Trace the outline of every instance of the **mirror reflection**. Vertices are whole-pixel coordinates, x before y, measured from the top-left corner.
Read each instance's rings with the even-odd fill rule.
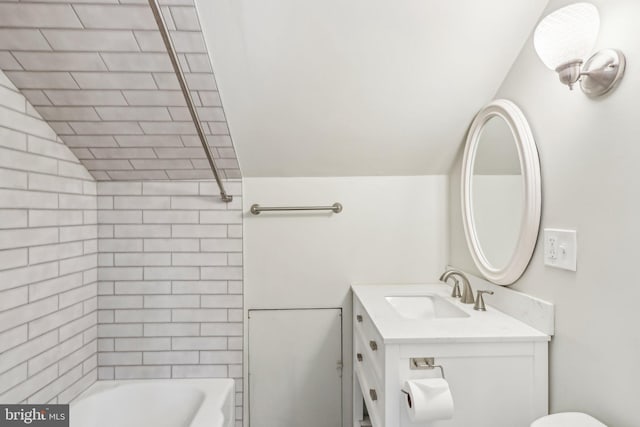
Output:
[[[509,125],[499,116],[493,116],[484,124],[478,143],[474,162],[471,194],[473,215],[473,220],[480,248],[485,259],[492,268],[499,269],[506,267],[514,254],[518,243],[522,223],[524,200],[524,183],[517,145]]]

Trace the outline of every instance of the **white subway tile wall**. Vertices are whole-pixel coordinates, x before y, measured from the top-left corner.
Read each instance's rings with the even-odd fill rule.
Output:
[[[242,426],[243,385],[242,380],[243,347],[242,224],[243,217],[240,180],[227,180],[227,191],[235,197],[229,204],[221,201],[214,182],[208,181],[163,182],[159,181],[129,182],[99,182],[97,187],[99,231],[98,308],[98,362],[100,379],[229,377],[236,380],[237,425]]]
[[[97,193],[94,179],[5,76],[0,71],[0,402],[67,403],[97,379],[97,215]],[[9,38],[2,29],[1,42],[43,48],[38,32],[25,34],[23,39]],[[62,8],[55,8],[48,17],[39,18],[43,24],[60,19],[64,22],[75,22]],[[37,18],[25,16],[25,23]],[[7,18],[0,13],[0,21]]]
[[[243,384],[242,379],[243,342],[242,225],[241,181],[228,179],[226,186],[235,199],[229,204],[221,202],[215,183],[208,181],[97,182],[7,78],[0,72],[0,253],[0,402],[68,402],[98,379],[228,377],[236,379],[237,427],[242,425]],[[143,136],[139,141],[172,145],[173,138]]]
[[[0,67],[69,146],[97,180],[212,179],[212,174],[191,119],[147,0],[13,0],[0,2]],[[208,53],[193,0],[159,0],[160,5],[216,163],[223,178],[240,178],[240,171]],[[22,103],[20,95],[1,89],[0,95],[8,105]],[[39,167],[46,169],[46,162]]]

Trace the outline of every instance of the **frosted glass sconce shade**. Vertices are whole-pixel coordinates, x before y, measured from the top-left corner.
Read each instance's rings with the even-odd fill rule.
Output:
[[[536,51],[544,64],[551,70],[555,70],[569,63],[580,62],[590,54],[595,44],[598,34],[600,23],[597,7],[589,3],[576,3],[557,10],[544,18],[539,24],[535,31],[534,38],[534,44]]]
[[[542,62],[549,68],[557,72],[561,82],[571,89],[579,80],[581,89],[589,96],[594,97],[602,95],[610,91],[623,76],[626,62],[623,53],[614,49],[605,49],[598,52],[585,61],[591,52],[597,39],[600,25],[600,20],[597,8],[590,3],[580,2],[559,9],[546,16],[538,25],[534,34],[534,47]]]

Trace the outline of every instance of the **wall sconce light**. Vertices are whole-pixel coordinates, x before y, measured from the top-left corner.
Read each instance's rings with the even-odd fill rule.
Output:
[[[610,91],[622,77],[624,73],[626,61],[623,53],[614,49],[604,49],[594,54],[583,64],[583,59],[589,55],[593,48],[597,39],[600,22],[598,10],[593,4],[580,2],[559,9],[546,16],[538,25],[534,34],[534,47],[542,62],[549,68],[557,72],[562,83],[573,89],[573,85],[579,81],[581,89],[590,97],[595,97],[603,95]]]

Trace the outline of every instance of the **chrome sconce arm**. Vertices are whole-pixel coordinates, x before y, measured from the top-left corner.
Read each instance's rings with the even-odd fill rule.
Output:
[[[534,37],[534,47],[542,62],[549,68],[557,72],[561,82],[571,89],[579,81],[582,91],[590,97],[596,97],[604,95],[612,90],[624,75],[626,64],[625,56],[621,51],[614,49],[603,49],[590,56],[597,39],[600,25],[600,18],[598,10],[593,4],[585,2],[579,2],[557,9],[541,20],[535,30]],[[583,64],[583,58],[588,58]]]
[[[598,52],[588,59],[586,63],[581,60],[565,63],[556,68],[560,81],[572,90],[575,84],[579,82],[581,88],[584,93],[591,97],[595,97],[603,95],[611,91],[623,77],[626,66],[626,60],[624,54],[618,50],[612,49],[605,49]]]

